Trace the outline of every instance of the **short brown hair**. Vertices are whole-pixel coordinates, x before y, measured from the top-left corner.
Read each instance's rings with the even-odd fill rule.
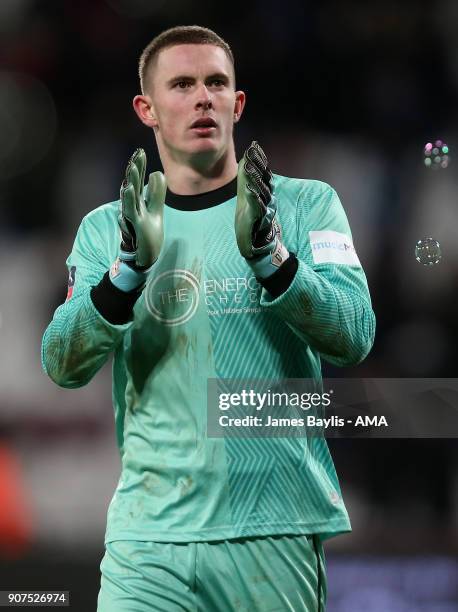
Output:
[[[139,62],[139,74],[142,93],[146,92],[145,91],[146,78],[148,69],[156,59],[160,51],[166,48],[182,44],[207,44],[217,46],[223,49],[234,67],[234,58],[230,47],[223,39],[210,29],[195,25],[192,26],[177,26],[163,32],[154,38],[146,47],[141,54]]]

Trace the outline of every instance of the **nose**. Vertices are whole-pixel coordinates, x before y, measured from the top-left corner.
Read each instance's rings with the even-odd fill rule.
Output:
[[[205,84],[202,84],[198,91],[197,97],[196,108],[199,109],[207,110],[212,108],[212,99],[210,94]]]

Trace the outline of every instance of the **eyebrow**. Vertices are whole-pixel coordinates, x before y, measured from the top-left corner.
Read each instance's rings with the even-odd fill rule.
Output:
[[[167,83],[168,85],[172,85],[177,83],[181,81],[190,81],[194,82],[196,79],[195,77],[190,75],[183,74],[174,77],[168,80]],[[225,73],[217,72],[206,76],[205,81],[217,79],[221,80],[228,84],[229,80],[229,76]]]

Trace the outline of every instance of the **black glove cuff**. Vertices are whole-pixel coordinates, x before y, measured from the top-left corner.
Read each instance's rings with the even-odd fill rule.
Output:
[[[278,297],[288,289],[294,278],[298,268],[298,261],[294,253],[290,253],[288,258],[273,275],[265,279],[257,279],[260,283],[271,295],[274,299]]]
[[[91,288],[90,296],[95,307],[102,316],[110,323],[116,325],[120,325],[129,322],[132,318],[134,304],[143,291],[143,285],[129,292],[125,292],[121,290],[112,283],[109,277],[109,271],[107,271],[98,285]]]

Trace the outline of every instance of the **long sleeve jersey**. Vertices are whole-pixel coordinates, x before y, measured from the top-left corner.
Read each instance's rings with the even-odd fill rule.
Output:
[[[122,539],[181,542],[218,540],[249,536],[316,533],[324,537],[350,530],[350,523],[325,438],[212,438],[207,435],[207,381],[212,378],[269,379],[307,378],[321,381],[321,357],[338,366],[357,364],[364,359],[373,344],[375,324],[366,278],[355,251],[347,218],[335,190],[323,182],[273,175],[283,244],[297,257],[297,269],[287,289],[276,298],[258,282],[237,247],[234,229],[236,180],[212,192],[195,196],[178,196],[168,192],[164,212],[164,245],[127,323],[114,325],[101,316],[91,298],[91,288],[99,283],[119,253],[118,201],[98,207],[83,219],[67,262],[74,283],[72,296],[58,308],[43,337],[42,360],[45,371],[59,385],[72,389],[87,384],[110,356],[114,354],[112,391],[117,438],[122,464],[119,482],[109,506],[105,542]]]

